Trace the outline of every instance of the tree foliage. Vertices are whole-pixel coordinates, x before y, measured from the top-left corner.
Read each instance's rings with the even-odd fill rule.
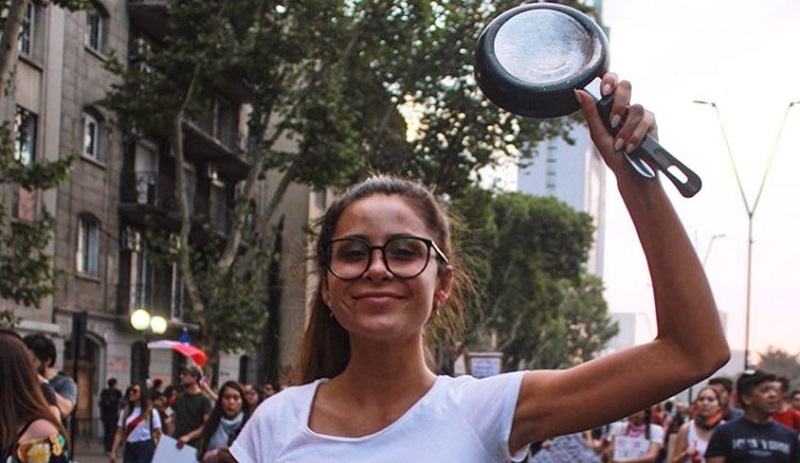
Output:
[[[602,297],[602,285],[598,278],[586,274],[583,268],[591,245],[592,225],[590,215],[577,212],[554,198],[533,197],[517,193],[490,194],[484,191],[473,191],[454,204],[457,213],[465,219],[467,229],[458,235],[460,244],[465,250],[468,265],[473,271],[480,295],[469,311],[467,346],[471,350],[491,348],[489,338],[496,335],[497,349],[505,354],[507,368],[558,368],[592,358],[616,332],[607,314],[607,306]]]
[[[784,376],[790,380],[791,389],[800,389],[800,355],[796,354],[790,354],[788,351],[770,346],[765,352],[758,354],[760,358],[757,367],[761,369],[779,376]]]
[[[4,118],[0,123],[0,276],[0,301],[13,304],[39,308],[44,298],[56,292],[55,278],[59,272],[53,267],[52,258],[47,249],[55,231],[55,218],[45,209],[36,210],[30,217],[20,218],[10,213],[14,204],[18,205],[19,195],[37,197],[41,192],[55,187],[67,178],[75,157],[71,156],[54,161],[37,160],[29,166],[17,159],[15,143],[20,134],[12,121]],[[31,0],[0,0],[0,11],[5,12],[0,21],[0,102],[5,109],[14,108],[8,101],[14,97],[14,85],[11,78],[18,59],[17,47],[23,16]],[[15,324],[19,321],[13,305],[0,306],[0,324]],[[76,10],[88,4],[87,0],[53,0],[44,4]]]
[[[238,184],[233,230],[224,246],[213,255],[213,265],[193,266],[189,256],[191,223],[181,167],[176,168],[176,191],[183,215],[178,259],[191,301],[194,318],[219,321],[207,329],[211,339],[229,330],[224,318],[202,314],[212,308],[209,297],[200,290],[203,281],[219,281],[220,276],[249,274],[260,247],[254,245],[244,256],[238,253],[248,200],[254,196],[260,174],[269,169],[284,174],[267,206],[258,209],[253,243],[263,243],[270,235],[269,224],[290,182],[300,182],[316,188],[343,186],[371,171],[389,172],[415,178],[435,187],[439,193],[459,198],[476,180],[479,169],[505,159],[523,160],[530,155],[517,147],[551,136],[566,136],[569,119],[538,121],[520,118],[494,107],[478,92],[473,75],[473,49],[481,29],[498,11],[517,4],[508,0],[490,4],[476,0],[449,2],[411,0],[378,2],[358,1],[313,0],[284,3],[262,0],[226,0],[210,3],[203,0],[172,1],[165,35],[130,56],[130,64],[111,59],[108,67],[122,78],[103,102],[117,113],[119,125],[132,138],[142,136],[169,139],[178,167],[184,160],[182,133],[185,122],[201,115],[209,98],[237,82],[246,95],[249,113],[245,156],[250,167],[247,177]],[[203,276],[196,271],[217,273],[218,277]]]

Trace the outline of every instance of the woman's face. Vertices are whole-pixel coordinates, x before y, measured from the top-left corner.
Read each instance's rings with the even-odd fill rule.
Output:
[[[641,410],[629,415],[628,420],[631,423],[638,426],[644,423],[645,415],[645,410]]]
[[[238,414],[242,409],[243,404],[242,402],[243,398],[239,391],[231,387],[225,387],[221,393],[222,407],[222,411],[225,416],[229,418]]]
[[[372,250],[370,265],[360,278],[349,281],[342,280],[327,272],[323,281],[322,298],[343,327],[354,337],[385,341],[406,339],[410,337],[420,336],[434,305],[444,303],[449,295],[453,272],[449,269],[440,277],[435,252],[431,251],[427,266],[422,273],[412,279],[399,279],[386,269],[381,250]],[[332,239],[349,237],[362,239],[372,246],[382,246],[391,238],[399,236],[412,236],[435,240],[415,209],[399,196],[375,195],[357,201],[346,207],[337,224]]]
[[[257,405],[258,401],[258,395],[256,391],[252,385],[243,385],[243,391],[246,399],[250,405]]]
[[[698,414],[705,417],[711,416],[720,409],[719,401],[714,391],[708,388],[705,388],[699,392],[695,402],[696,409]]]
[[[132,386],[129,392],[128,400],[132,403],[138,405],[141,403],[142,394],[141,387],[137,385]]]

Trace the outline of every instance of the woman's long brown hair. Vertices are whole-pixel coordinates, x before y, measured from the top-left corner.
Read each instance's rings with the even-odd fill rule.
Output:
[[[3,391],[0,395],[0,448],[6,449],[15,444],[18,437],[18,430],[25,424],[40,419],[46,420],[53,424],[66,439],[67,434],[60,422],[54,417],[43,396],[39,379],[36,373],[33,361],[33,356],[17,333],[9,330],[0,328],[0,381],[3,385]]]

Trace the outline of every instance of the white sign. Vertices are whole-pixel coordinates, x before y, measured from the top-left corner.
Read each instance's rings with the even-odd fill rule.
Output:
[[[151,463],[197,463],[198,461],[196,456],[197,452],[197,448],[187,445],[177,448],[177,440],[169,436],[163,434],[156,449]]]
[[[502,352],[487,352],[483,353],[468,353],[467,355],[469,370],[469,374],[477,378],[483,378],[496,375],[502,373],[502,360],[503,356]]]
[[[650,441],[644,438],[623,436],[614,436],[614,459],[618,459],[637,458],[646,455],[650,447]]]
[[[601,459],[588,445],[580,433],[570,435],[560,436],[553,438],[548,448],[542,449],[533,456],[529,461],[531,463],[600,463]]]

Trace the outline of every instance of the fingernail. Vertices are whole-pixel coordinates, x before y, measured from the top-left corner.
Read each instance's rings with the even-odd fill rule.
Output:
[[[635,150],[635,146],[631,144],[628,144],[625,149],[626,153],[630,153]]]
[[[582,103],[582,96],[580,92],[576,89],[575,88],[574,93],[576,98],[579,103]]]
[[[610,84],[607,83],[603,85],[601,91],[602,95],[604,96],[608,95],[612,93],[612,89]]]
[[[610,121],[612,128],[616,128],[620,122],[621,118],[619,115],[613,115]]]
[[[614,144],[614,149],[617,151],[621,150],[624,144],[624,141],[621,139],[617,139]]]

